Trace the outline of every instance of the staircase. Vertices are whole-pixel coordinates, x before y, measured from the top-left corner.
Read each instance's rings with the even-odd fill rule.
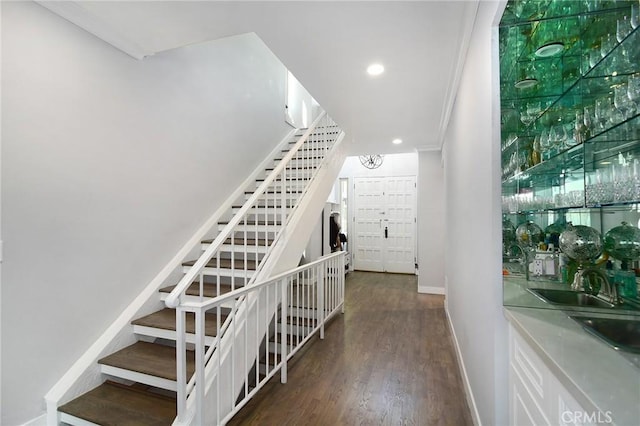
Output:
[[[266,281],[277,266],[283,249],[278,247],[286,244],[286,229],[303,195],[310,197],[309,186],[329,152],[341,139],[343,132],[323,113],[310,128],[296,132],[249,188],[242,191],[226,213],[222,214],[207,238],[202,239],[198,245],[199,257],[182,261],[180,266],[182,277],[170,285],[161,286],[148,306],[156,306],[153,312],[139,315],[130,323],[131,343],[100,357],[97,366],[102,384],[57,407],[56,423],[75,425],[171,425],[182,410],[188,410],[189,396],[197,384],[205,383],[204,374],[194,376],[197,364],[204,369],[203,356],[218,355],[218,368],[224,368],[225,341],[234,341],[237,328],[244,328],[246,341],[248,315],[241,320],[240,313],[249,312],[250,302],[260,304],[260,296],[251,297],[245,290]],[[300,344],[318,324],[318,306],[304,307],[299,295],[309,298],[312,290],[303,290],[304,283],[324,286],[325,279],[299,277],[285,281],[291,295],[298,299],[281,304],[282,298],[267,301],[272,311],[264,330],[252,330],[262,355],[245,363],[251,367],[240,374],[243,378],[230,388],[237,397],[235,407],[264,379],[273,375],[274,368],[283,361],[282,352],[289,353],[295,345],[284,347],[277,332],[285,321],[288,331],[287,344]],[[194,305],[204,306],[213,300],[214,306],[201,311],[204,317],[197,317]],[[185,424],[206,423],[201,416],[195,420],[185,417],[178,423]],[[221,420],[226,414],[217,413],[217,421],[205,421],[212,424]],[[218,387],[222,376],[218,373]],[[49,424],[54,417],[49,413]]]

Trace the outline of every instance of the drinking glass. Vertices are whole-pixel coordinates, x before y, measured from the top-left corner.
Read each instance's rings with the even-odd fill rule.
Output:
[[[587,107],[584,107],[584,121],[586,137],[588,139],[591,135],[594,130],[594,116],[593,107],[589,106],[585,106]]]
[[[576,118],[574,124],[574,138],[576,143],[579,144],[583,143],[585,139],[584,113],[581,110],[576,113]]]
[[[548,131],[545,129],[543,129],[540,135],[540,147],[542,156],[541,156],[543,161],[547,160],[551,157],[551,153],[550,150],[551,144]]]
[[[551,127],[549,134],[549,138],[558,150],[560,150],[563,148],[568,136],[567,135],[566,131],[561,121]]]
[[[610,98],[606,97],[597,99],[595,103],[594,116],[600,130],[604,130],[609,120],[610,112],[612,108]]]
[[[595,11],[600,9],[602,5],[602,0],[585,0],[584,3],[588,11],[591,12]]]
[[[628,80],[627,89],[628,90],[627,94],[630,101],[634,103],[637,107],[638,103],[640,100],[640,73],[636,73],[628,76]]]
[[[628,119],[635,113],[636,107],[635,103],[629,98],[628,93],[628,86],[625,82],[614,86],[614,104],[617,109],[622,115],[624,119]]]
[[[631,177],[633,184],[633,192],[632,199],[635,201],[640,200],[640,160],[636,158],[632,160],[631,169]]]
[[[598,192],[596,176],[596,172],[591,172],[586,175],[585,189],[586,197],[586,203],[589,205],[598,204]],[[640,164],[639,169],[640,171]]]
[[[601,60],[600,48],[599,46],[595,46],[589,52],[589,67],[592,68]]]
[[[608,53],[612,51],[616,44],[616,40],[612,34],[606,34],[606,35],[602,37],[601,41],[600,52],[601,57],[604,58]]]
[[[596,170],[596,203],[609,203],[614,201],[613,193],[613,186],[611,178],[611,171],[609,167]]]
[[[617,20],[616,34],[616,38],[618,42],[622,42],[631,31],[632,28],[630,22],[629,18],[626,14]]]
[[[631,14],[630,23],[631,27],[635,29],[636,28],[640,25],[640,0],[633,2],[631,8]]]
[[[581,61],[580,67],[581,75],[585,76],[591,69],[590,58],[590,53],[591,52],[587,51],[583,54]]]
[[[620,164],[613,164],[611,167],[611,176],[613,191],[613,201],[617,202],[626,201],[630,198],[627,190],[627,183],[629,179],[629,169],[626,165]]]

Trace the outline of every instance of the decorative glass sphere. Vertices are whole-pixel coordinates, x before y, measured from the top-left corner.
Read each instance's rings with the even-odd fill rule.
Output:
[[[591,227],[582,225],[573,225],[569,223],[564,231],[560,235],[559,240],[559,244],[561,251],[571,258],[581,263],[593,261],[602,254],[603,248],[603,241],[600,233],[595,229]]]
[[[515,229],[513,224],[508,218],[504,218],[502,224],[502,228],[503,244],[509,245],[515,242],[516,238]]]
[[[531,221],[526,222],[521,224],[517,227],[515,232],[517,241],[523,246],[530,247],[537,247],[539,243],[544,241],[544,233],[542,229],[538,225]]]
[[[565,230],[566,224],[562,222],[554,222],[545,228],[545,237],[548,242],[552,244],[557,248],[559,244],[559,237],[561,233]]]
[[[622,222],[622,224],[609,230],[605,235],[604,240],[604,250],[611,256],[618,260],[627,261],[635,260],[640,258],[640,229],[625,222]]]

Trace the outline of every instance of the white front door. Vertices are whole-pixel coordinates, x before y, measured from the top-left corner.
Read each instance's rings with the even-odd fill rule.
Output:
[[[408,273],[415,273],[416,189],[416,176],[406,177],[362,178],[355,178],[354,196],[355,200],[354,211],[355,232],[354,253],[354,268],[360,270],[383,272]]]
[[[355,202],[354,208],[355,228],[355,250],[354,269],[383,272],[383,249],[382,220],[385,206],[384,193],[384,178],[356,178],[354,194]]]

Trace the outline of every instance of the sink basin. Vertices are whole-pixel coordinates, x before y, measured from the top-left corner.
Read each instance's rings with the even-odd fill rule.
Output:
[[[595,296],[582,292],[567,290],[551,289],[533,288],[528,290],[538,297],[547,302],[552,304],[570,306],[585,306],[601,308],[613,308],[614,305]]]
[[[604,318],[594,318],[582,316],[571,316],[571,318],[579,323],[589,332],[603,340],[608,344],[618,350],[636,353],[640,353],[640,320]]]

